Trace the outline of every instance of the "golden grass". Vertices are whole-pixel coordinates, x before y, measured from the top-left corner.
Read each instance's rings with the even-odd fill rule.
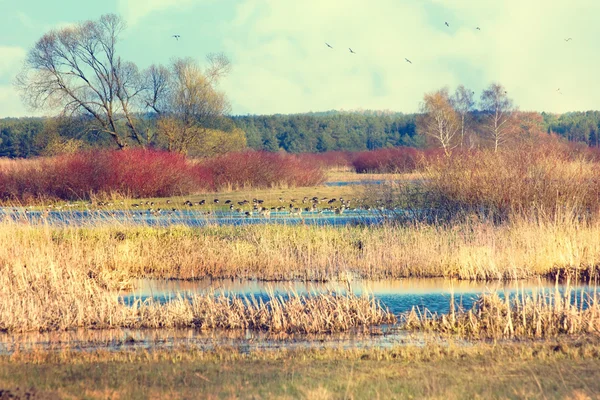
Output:
[[[3,225],[0,231],[3,243],[0,259],[0,330],[14,332],[74,329],[78,327],[93,328],[129,327],[133,328],[182,327],[194,327],[204,329],[255,329],[276,332],[331,332],[394,321],[394,317],[370,297],[364,296],[326,294],[302,296],[292,294],[286,299],[272,295],[268,303],[251,298],[247,299],[219,296],[209,293],[187,297],[182,296],[164,305],[151,302],[137,302],[132,308],[121,303],[117,289],[127,284],[128,272],[109,262],[116,260],[110,255],[128,253],[125,247],[119,249],[96,246],[97,242],[86,241],[85,236],[75,238],[62,236],[50,228],[15,227]]]
[[[497,292],[489,294],[481,294],[470,310],[456,310],[453,297],[451,301],[450,313],[441,315],[431,314],[426,310],[420,311],[414,309],[402,316],[403,326],[409,329],[439,332],[474,339],[545,339],[562,335],[596,335],[600,333],[600,307],[595,289],[592,294],[582,291],[576,292],[568,287],[562,294],[558,289],[552,290],[537,289],[530,293],[521,292],[514,295],[507,295],[502,299]]]
[[[352,276],[369,279],[380,279],[410,277],[448,277],[474,280],[517,279],[556,274],[561,271],[583,275],[592,275],[600,264],[600,222],[580,220],[566,217],[561,220],[545,221],[514,218],[508,223],[500,225],[475,219],[452,225],[411,224],[403,226],[350,226],[342,227],[267,225],[187,227],[183,226],[157,227],[134,226],[126,223],[98,221],[87,227],[53,227],[45,225],[33,226],[7,220],[0,224],[0,264],[11,273],[25,273],[30,265],[39,265],[46,279],[44,268],[63,267],[71,271],[83,271],[104,286],[113,288],[128,284],[130,279],[143,277],[176,279],[223,278],[328,281]]]

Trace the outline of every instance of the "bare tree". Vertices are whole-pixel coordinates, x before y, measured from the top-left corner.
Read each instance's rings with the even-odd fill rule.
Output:
[[[494,151],[497,152],[499,147],[507,142],[513,129],[512,123],[514,108],[512,100],[508,98],[507,92],[503,86],[497,83],[493,83],[481,94],[481,107],[486,116],[484,126],[485,132],[489,138],[494,142]]]
[[[473,109],[475,104],[473,98],[474,92],[468,89],[463,85],[457,86],[457,88],[452,98],[452,103],[455,109],[460,116],[461,122],[460,131],[461,129],[460,144],[461,148],[464,144],[465,140],[465,133],[467,129],[467,126],[469,114]]]
[[[197,147],[204,141],[219,118],[229,111],[230,106],[224,94],[216,89],[216,85],[220,79],[228,73],[230,66],[229,61],[225,56],[212,54],[207,57],[208,65],[203,71],[193,59],[177,59],[173,61],[170,70],[163,67],[153,66],[148,70],[146,79],[148,83],[146,98],[147,105],[159,115],[159,122],[158,126],[159,134],[166,138],[168,150],[186,153],[192,146]]]
[[[444,151],[448,157],[453,149],[458,146],[457,139],[458,132],[460,128],[460,121],[459,116],[453,106],[449,96],[448,89],[445,88],[432,93],[425,94],[421,109],[422,114],[417,121],[419,132],[426,135],[437,143]]]
[[[135,64],[123,60],[116,54],[116,47],[120,33],[125,29],[125,23],[117,14],[102,15],[98,21],[86,21],[73,26],[51,31],[43,36],[30,51],[26,59],[23,71],[17,78],[16,84],[24,101],[35,109],[49,108],[60,111],[62,115],[86,114],[92,116],[99,129],[112,137],[120,149],[126,147],[128,138],[143,145],[143,134],[138,129],[135,114],[138,109],[138,100],[143,90],[143,83]]]

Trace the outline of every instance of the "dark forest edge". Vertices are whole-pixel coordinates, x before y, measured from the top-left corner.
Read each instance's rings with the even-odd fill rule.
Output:
[[[275,152],[282,150],[291,153],[321,153],[331,151],[360,151],[401,146],[419,148],[426,148],[425,136],[417,133],[417,114],[407,114],[379,111],[328,111],[330,112],[284,115],[256,115],[224,117],[216,123],[209,143],[204,143],[202,149],[189,151],[189,155],[202,157],[245,148]],[[43,155],[54,155],[79,149],[114,148],[114,144],[108,135],[88,127],[86,117],[74,118],[0,118],[0,157],[25,158]],[[561,115],[546,113],[526,113],[536,130],[543,133],[552,133],[571,142],[584,143],[591,147],[599,147],[600,111],[567,112]],[[482,114],[476,111],[471,113],[473,133],[477,134],[480,129]],[[162,142],[151,143],[154,148],[166,148]]]

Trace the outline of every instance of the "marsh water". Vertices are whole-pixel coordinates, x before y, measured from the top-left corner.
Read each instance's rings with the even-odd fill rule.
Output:
[[[382,223],[405,212],[401,210],[346,210],[340,214],[328,210],[319,212],[313,211],[303,212],[299,215],[293,215],[288,211],[272,211],[269,216],[254,215],[248,216],[243,213],[232,211],[216,211],[184,210],[152,212],[148,211],[106,210],[82,211],[76,210],[43,212],[39,211],[31,211],[20,208],[0,209],[0,216],[18,221],[25,221],[32,224],[48,224],[56,226],[62,226],[66,225],[77,226],[94,225],[100,223],[128,223],[136,225],[162,226],[177,225],[199,226],[214,225],[245,225],[268,224],[296,225],[300,224],[326,226],[340,226],[356,224],[373,225]]]
[[[503,298],[507,295],[512,297],[535,292],[554,293],[558,290],[563,295],[568,288],[574,300],[583,293],[586,299],[600,290],[595,284],[561,284],[548,280],[531,280],[508,282],[493,281],[485,282],[436,279],[408,278],[409,279],[372,281],[362,280],[355,280],[351,282],[331,282],[327,283],[307,282],[271,282],[240,280],[211,280],[207,279],[192,281],[170,280],[151,280],[145,279],[134,282],[134,290],[120,293],[125,304],[133,304],[134,301],[151,299],[163,303],[180,296],[202,293],[213,293],[217,295],[252,297],[268,300],[271,295],[286,297],[292,294],[302,295],[329,292],[344,294],[350,291],[356,295],[368,294],[380,301],[382,305],[395,314],[405,313],[416,307],[422,310],[426,309],[433,313],[448,313],[452,299],[455,305],[467,309],[471,308],[480,294],[496,292]]]
[[[367,281],[337,282],[324,283],[306,282],[272,282],[229,280],[201,280],[191,281],[142,279],[135,281],[132,289],[118,293],[123,302],[130,305],[139,300],[152,300],[164,303],[174,299],[196,293],[209,293],[220,295],[254,297],[266,300],[272,295],[285,297],[293,293],[302,295],[326,292],[365,294],[372,295],[393,313],[400,314],[409,311],[414,307],[440,313],[448,312],[452,298],[458,307],[470,308],[479,294],[497,292],[502,298],[508,294],[512,297],[539,291],[549,294],[558,291],[564,294],[568,289],[574,302],[583,293],[587,299],[599,290],[594,284],[567,285],[545,280],[506,282],[478,282],[441,279],[414,279]],[[386,348],[405,345],[426,345],[434,342],[443,345],[447,339],[431,334],[413,333],[402,330],[397,326],[389,325],[335,334],[274,334],[249,330],[239,331],[201,331],[194,329],[128,329],[94,330],[81,329],[73,331],[17,334],[0,334],[0,355],[23,351],[47,350],[54,351],[70,350],[79,351],[105,350],[109,351],[173,349],[189,348],[204,351],[225,348],[244,353],[259,350],[322,348]],[[453,339],[452,343],[470,344]]]

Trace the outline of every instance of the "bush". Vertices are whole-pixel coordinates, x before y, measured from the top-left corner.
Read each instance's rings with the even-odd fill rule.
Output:
[[[117,194],[135,198],[144,197],[161,197],[186,194],[229,187],[250,187],[265,188],[278,185],[295,186],[311,186],[323,182],[324,176],[320,166],[295,156],[260,152],[232,153],[194,164],[178,153],[139,149],[120,151],[98,150],[31,160],[8,160],[0,162],[0,199],[27,202],[37,199],[61,199],[68,200],[89,199],[92,195]]]
[[[352,164],[357,173],[401,173],[412,172],[416,170],[420,160],[423,156],[422,152],[416,149],[407,147],[400,147],[396,148],[384,149],[354,153],[352,159]]]
[[[427,179],[424,184],[426,192],[432,197],[428,199],[430,204],[450,210],[483,210],[505,216],[512,212],[528,214],[532,211],[552,215],[561,210],[580,215],[598,212],[600,205],[600,186],[599,163],[591,160],[589,155],[576,154],[568,146],[555,143],[548,144],[533,146],[523,146],[498,153],[488,150],[458,153],[450,157],[430,158],[427,163]]]
[[[261,151],[257,152],[250,151],[246,152],[231,153],[201,162],[195,169],[196,177],[211,177],[212,189],[251,187],[258,188],[268,188],[278,186],[285,186],[290,187],[318,185],[324,181],[324,175],[321,167],[299,156],[293,155],[272,153]]]

